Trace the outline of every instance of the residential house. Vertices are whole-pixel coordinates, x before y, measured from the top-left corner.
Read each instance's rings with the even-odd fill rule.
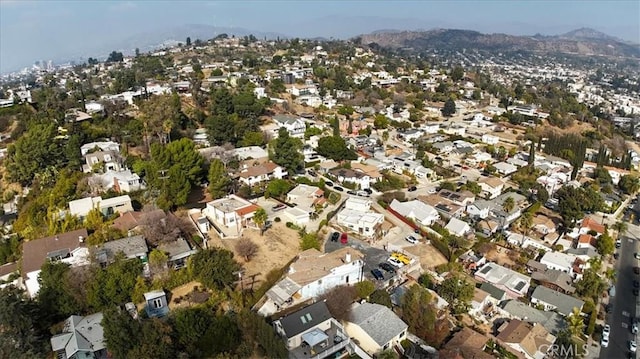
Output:
[[[496,304],[496,305],[507,299],[508,299],[507,293],[503,290],[498,288],[492,284],[491,284],[487,282],[481,282],[480,285],[479,289],[489,293],[490,297],[489,300]]]
[[[225,228],[219,228],[222,233],[227,236],[238,237],[241,233],[243,228],[253,225],[252,219],[254,214],[260,207],[236,195],[230,195],[207,203],[206,207],[203,211],[204,215],[216,226]]]
[[[356,185],[361,189],[365,189],[370,188],[371,184],[375,181],[381,180],[381,177],[376,178],[372,178],[366,173],[358,171],[352,169],[340,168],[334,168],[329,170],[329,174],[335,177],[339,183],[343,183],[347,182],[352,183]]]
[[[241,147],[233,149],[229,152],[232,156],[236,156],[241,162],[248,159],[260,160],[258,159],[268,159],[268,152],[260,146],[249,146],[245,147]]]
[[[414,221],[421,226],[429,226],[441,218],[435,208],[425,203],[418,200],[414,200],[405,202],[401,202],[394,199],[390,204],[389,208],[405,218],[410,219]]]
[[[124,213],[133,211],[131,199],[128,195],[121,195],[123,196],[114,197],[103,200],[101,196],[95,197],[88,197],[68,202],[69,209],[68,213],[81,219],[85,218],[92,209],[97,209],[105,216],[110,216],[116,213]]]
[[[499,333],[496,338],[498,342],[512,349],[514,352],[524,354],[525,358],[530,359],[542,359],[546,357],[547,353],[555,342],[556,337],[550,333],[540,324],[515,319],[505,324],[499,329]]]
[[[84,317],[76,315],[71,316],[65,320],[61,333],[54,336],[50,339],[51,346],[58,359],[108,359],[106,344],[102,326],[103,314],[99,312]]]
[[[247,186],[251,186],[274,179],[282,179],[287,175],[287,171],[282,167],[272,162],[268,162],[263,164],[252,166],[242,170],[239,174],[239,181]]]
[[[471,231],[471,228],[468,223],[459,219],[452,217],[449,221],[445,227],[445,229],[449,231],[449,233],[455,236],[463,237]]]
[[[558,270],[547,268],[547,266],[532,259],[527,264],[528,269],[531,274],[531,278],[535,281],[551,289],[557,290],[567,294],[571,294],[575,292],[575,288],[573,286],[573,277],[567,273]]]
[[[127,259],[132,259],[137,258],[146,263],[149,250],[145,238],[141,235],[137,235],[135,236],[130,236],[115,240],[106,242],[100,245],[93,247],[95,257],[100,264],[105,265],[113,262],[118,254],[122,254]]]
[[[128,233],[136,230],[147,223],[157,221],[163,221],[166,217],[166,213],[160,209],[150,211],[140,212],[133,211],[131,212],[120,213],[119,217],[113,221],[112,227],[125,232]]]
[[[146,188],[138,174],[133,173],[129,170],[124,170],[122,171],[108,171],[102,174],[100,173],[94,174],[89,180],[89,184],[93,191],[101,193],[112,189],[118,193],[137,191]]]
[[[578,238],[576,246],[576,248],[580,249],[581,248],[591,248],[596,249],[596,238],[593,236],[589,234],[581,234]]]
[[[547,331],[554,335],[556,335],[567,328],[567,324],[565,318],[556,312],[539,310],[525,303],[518,300],[508,300],[501,303],[498,314],[501,318],[524,320],[542,325]]]
[[[492,262],[488,262],[476,271],[474,275],[476,280],[489,283],[500,289],[505,291],[511,298],[518,298],[526,295],[530,284],[530,278],[522,274],[509,269]]]
[[[540,263],[544,265],[548,268],[557,270],[568,274],[572,276],[574,274],[573,270],[577,257],[573,255],[560,252],[555,252],[551,251],[544,254],[540,260]]]
[[[145,310],[149,318],[160,318],[165,316],[168,314],[169,310],[166,294],[163,290],[156,290],[150,292],[144,293],[145,305]]]
[[[499,141],[499,137],[488,134],[484,134],[483,136],[482,134],[481,141],[484,143],[490,145],[496,145]]]
[[[498,162],[493,165],[496,169],[498,173],[504,176],[507,176],[517,171],[517,167],[511,164],[504,162]]]
[[[84,173],[90,173],[94,171],[104,172],[111,171],[121,171],[125,169],[124,160],[118,151],[107,150],[109,151],[101,151],[89,152],[84,155],[85,164],[81,167]]]
[[[437,194],[438,196],[443,198],[458,206],[464,207],[474,202],[475,200],[475,195],[471,192],[466,190],[462,191],[455,192],[445,189],[441,189]]]
[[[21,271],[27,292],[31,297],[35,297],[41,287],[38,280],[42,265],[47,261],[66,263],[73,267],[81,266],[89,264],[89,252],[84,242],[88,235],[86,228],[73,231],[25,242],[24,241],[22,255],[22,267]]]
[[[478,183],[482,190],[482,194],[485,198],[489,199],[493,199],[499,196],[503,192],[505,182],[501,179],[496,177],[486,177],[479,180]]]
[[[273,323],[276,333],[284,339],[291,359],[306,359],[316,356],[320,358],[328,357],[341,350],[350,343],[350,339],[341,323],[332,317],[324,300],[312,304],[281,318],[277,319]]]
[[[473,317],[482,321],[484,321],[484,315],[491,311],[494,305],[491,299],[491,295],[483,290],[478,288],[474,288],[474,292],[472,300],[471,300],[468,313]]]
[[[533,238],[524,235],[524,234],[510,232],[506,239],[509,244],[525,249],[530,247],[547,252],[551,252],[552,250],[549,245],[543,242]]]
[[[564,316],[569,316],[576,307],[581,312],[585,302],[574,297],[551,289],[544,286],[537,286],[531,296],[531,304],[541,305],[545,311],[555,310],[560,314]]]
[[[365,237],[372,237],[379,234],[380,225],[384,222],[384,215],[369,210],[371,205],[371,200],[365,198],[351,197],[345,201],[343,209],[336,215],[337,224],[345,227]]]
[[[541,214],[537,214],[533,219],[533,229],[537,232],[543,235],[551,234],[556,232],[556,226],[554,222],[548,217]]]
[[[10,263],[6,263],[0,266],[0,289],[4,288],[11,285],[18,287],[22,287],[22,281],[20,277],[19,270],[19,266],[18,262],[12,262]]]
[[[316,207],[322,207],[326,206],[326,201],[324,197],[324,191],[318,187],[305,184],[299,184],[287,194],[286,201],[289,203],[295,203],[297,208],[302,209],[308,213],[312,213],[316,211]]]
[[[418,196],[417,199],[422,202],[436,209],[441,217],[446,219],[454,217],[462,217],[464,213],[464,207],[453,203],[453,202],[436,194],[432,195]]]
[[[329,253],[323,253],[315,249],[309,249],[299,253],[295,261],[291,264],[285,277],[266,292],[265,300],[259,308],[258,312],[266,316],[277,312],[288,306],[318,297],[327,291],[341,285],[351,285],[359,282],[364,279],[363,269],[364,265],[363,254],[357,250],[349,247],[345,247]]]
[[[493,359],[494,356],[484,351],[489,338],[485,335],[479,333],[468,327],[463,327],[461,330],[454,334],[452,338],[445,344],[444,349],[440,353],[440,357],[445,358],[453,358],[455,354],[460,355],[456,358]]]
[[[102,142],[94,142],[85,144],[81,146],[80,150],[83,157],[87,155],[88,153],[96,151],[110,152],[114,152],[119,153],[120,149],[120,144],[115,142],[109,141]]]
[[[187,259],[193,254],[197,253],[197,250],[192,248],[188,241],[182,238],[177,239],[172,241],[163,242],[158,245],[157,249],[167,254],[168,259],[167,261],[167,265],[169,268],[178,269],[182,268],[186,266]]]
[[[284,128],[288,131],[290,136],[298,138],[303,138],[306,130],[306,125],[304,119],[288,115],[277,115],[272,118],[274,123],[276,124],[275,137],[277,137],[277,133],[280,128]]]
[[[595,232],[597,237],[598,236],[602,234],[605,233],[605,229],[604,225],[595,220],[590,217],[586,217],[581,223],[579,227],[579,234],[587,234],[590,232]]]
[[[406,338],[408,329],[408,325],[404,322],[390,309],[383,305],[365,302],[361,303],[356,302],[351,307],[349,318],[345,322],[345,328],[350,337],[357,341],[360,347],[370,355],[373,355],[393,348]]]

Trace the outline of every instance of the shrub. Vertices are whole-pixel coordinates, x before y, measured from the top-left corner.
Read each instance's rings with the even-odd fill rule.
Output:
[[[275,217],[274,220],[274,222],[281,222],[281,218],[279,217]]]

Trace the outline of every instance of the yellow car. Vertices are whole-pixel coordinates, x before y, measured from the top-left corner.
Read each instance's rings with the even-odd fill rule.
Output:
[[[407,265],[411,263],[411,259],[407,256],[401,253],[400,253],[395,252],[390,255],[395,258],[404,264]]]

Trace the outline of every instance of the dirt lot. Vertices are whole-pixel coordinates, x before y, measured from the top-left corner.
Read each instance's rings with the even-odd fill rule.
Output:
[[[436,248],[429,244],[421,244],[403,248],[409,253],[419,257],[421,263],[423,268],[432,270],[436,267],[442,264],[446,264],[447,260]]]
[[[491,261],[503,266],[512,267],[516,265],[514,259],[519,258],[520,254],[515,251],[509,250],[499,246],[494,246],[494,248],[489,251],[486,255],[487,261]]]
[[[190,293],[191,293],[196,286],[203,287],[198,281],[193,281],[178,287],[171,290],[171,301],[169,304],[169,308],[173,310],[180,307],[188,306],[188,301],[184,300],[181,300],[180,303],[176,303],[176,298],[182,298],[186,297]]]
[[[259,231],[251,229],[245,229],[242,236],[250,239],[259,246],[257,254],[249,262],[245,262],[244,258],[236,255],[236,260],[243,265],[245,270],[244,277],[247,278],[256,274],[254,286],[257,286],[267,273],[273,269],[281,268],[295,257],[299,252],[299,236],[297,231],[287,228],[283,222],[276,223],[261,236]],[[215,246],[225,248],[235,253],[234,245],[238,239],[221,239],[212,231],[210,234],[209,246]],[[251,284],[245,282],[245,285]]]

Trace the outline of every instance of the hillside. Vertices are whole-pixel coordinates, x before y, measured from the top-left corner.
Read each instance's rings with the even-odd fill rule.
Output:
[[[360,36],[361,42],[365,44],[375,43],[383,47],[394,48],[412,48],[418,51],[432,49],[446,49],[450,50],[471,49],[490,51],[532,51],[538,53],[568,53],[582,55],[593,55],[623,57],[640,57],[640,46],[629,44],[591,29],[579,29],[562,35],[552,36],[518,36],[503,34],[484,34],[476,31],[449,29],[436,29],[427,31],[377,32]]]

